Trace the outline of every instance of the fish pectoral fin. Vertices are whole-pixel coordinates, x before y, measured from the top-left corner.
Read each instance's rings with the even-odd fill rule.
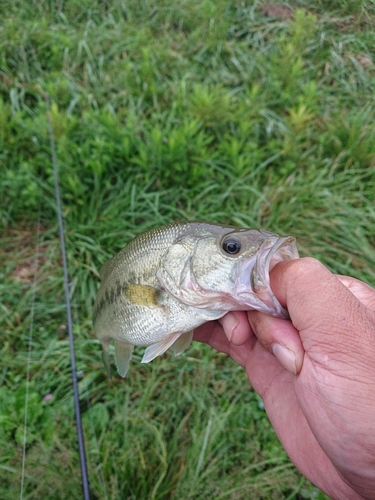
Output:
[[[190,346],[192,339],[193,335],[193,331],[191,331],[183,334],[178,337],[176,341],[172,344],[171,348],[175,356],[179,355],[183,352]]]
[[[134,347],[134,345],[123,341],[116,340],[114,341],[115,349],[115,357],[116,365],[119,375],[124,378],[127,374]]]
[[[165,351],[175,343],[181,335],[181,332],[177,332],[170,335],[161,341],[151,345],[146,349],[143,357],[141,363],[148,363],[158,356],[162,355]]]
[[[145,306],[160,306],[162,297],[163,291],[158,289],[151,286],[139,284],[128,284],[123,288],[123,293],[126,298],[132,305]]]

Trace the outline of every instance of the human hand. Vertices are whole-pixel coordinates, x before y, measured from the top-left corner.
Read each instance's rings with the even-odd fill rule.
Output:
[[[291,459],[303,474],[324,492],[334,499],[375,499],[375,290],[360,281],[345,276],[335,276],[316,260],[305,258],[278,264],[271,272],[271,287],[281,304],[288,309],[291,320],[287,321],[254,311],[229,313],[218,322],[207,323],[194,331],[194,338],[228,354],[245,369],[252,385],[263,399],[266,411],[279,438]]]

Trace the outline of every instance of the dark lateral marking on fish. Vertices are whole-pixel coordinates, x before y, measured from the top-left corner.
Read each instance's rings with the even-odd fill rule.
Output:
[[[93,312],[93,319],[94,323],[106,307],[114,303],[121,295],[126,285],[122,285],[118,280],[110,291],[106,290],[104,297],[102,297],[100,301],[96,306]]]
[[[93,312],[93,318],[94,324],[105,308],[117,301],[118,298],[123,294],[132,305],[147,306],[160,306],[160,297],[161,291],[151,286],[138,284],[128,284],[122,285],[118,280],[110,290],[107,289],[104,295],[96,306]]]

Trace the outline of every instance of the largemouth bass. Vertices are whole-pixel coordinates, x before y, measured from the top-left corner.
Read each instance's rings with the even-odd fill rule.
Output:
[[[109,369],[109,343],[114,340],[116,365],[120,375],[124,378],[128,370],[134,346],[148,346],[141,362],[148,363],[171,347],[175,355],[182,353],[191,343],[193,329],[208,321],[221,318],[230,310],[259,310],[277,317],[287,318],[288,314],[275,297],[270,287],[269,272],[278,261],[299,258],[294,237],[281,237],[265,230],[241,229],[197,222],[168,225],[139,235],[115,256],[104,264],[101,273],[101,283],[94,306],[93,316],[94,330],[103,347],[103,357],[105,365]]]

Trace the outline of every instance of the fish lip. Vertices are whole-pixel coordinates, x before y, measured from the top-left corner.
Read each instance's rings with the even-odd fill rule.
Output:
[[[277,263],[286,260],[292,260],[290,259],[298,257],[298,253],[296,250],[295,242],[296,242],[295,238],[291,236],[279,238],[278,239],[271,248],[268,253],[265,260],[265,274],[267,273],[269,283],[269,273]],[[290,252],[284,252],[284,259],[281,253],[278,257],[277,254],[281,249],[291,247]],[[259,251],[258,255],[261,253]],[[274,260],[272,263],[272,258]]]
[[[267,238],[260,246],[253,258],[245,259],[241,267],[238,279],[236,284],[237,292],[237,297],[246,304],[249,299],[252,301],[256,298],[257,306],[253,309],[259,309],[281,318],[289,318],[287,310],[282,306],[273,293],[270,286],[270,278],[269,273],[277,263],[286,260],[291,260],[299,257],[297,248],[295,242],[295,238],[291,236],[283,237]]]

